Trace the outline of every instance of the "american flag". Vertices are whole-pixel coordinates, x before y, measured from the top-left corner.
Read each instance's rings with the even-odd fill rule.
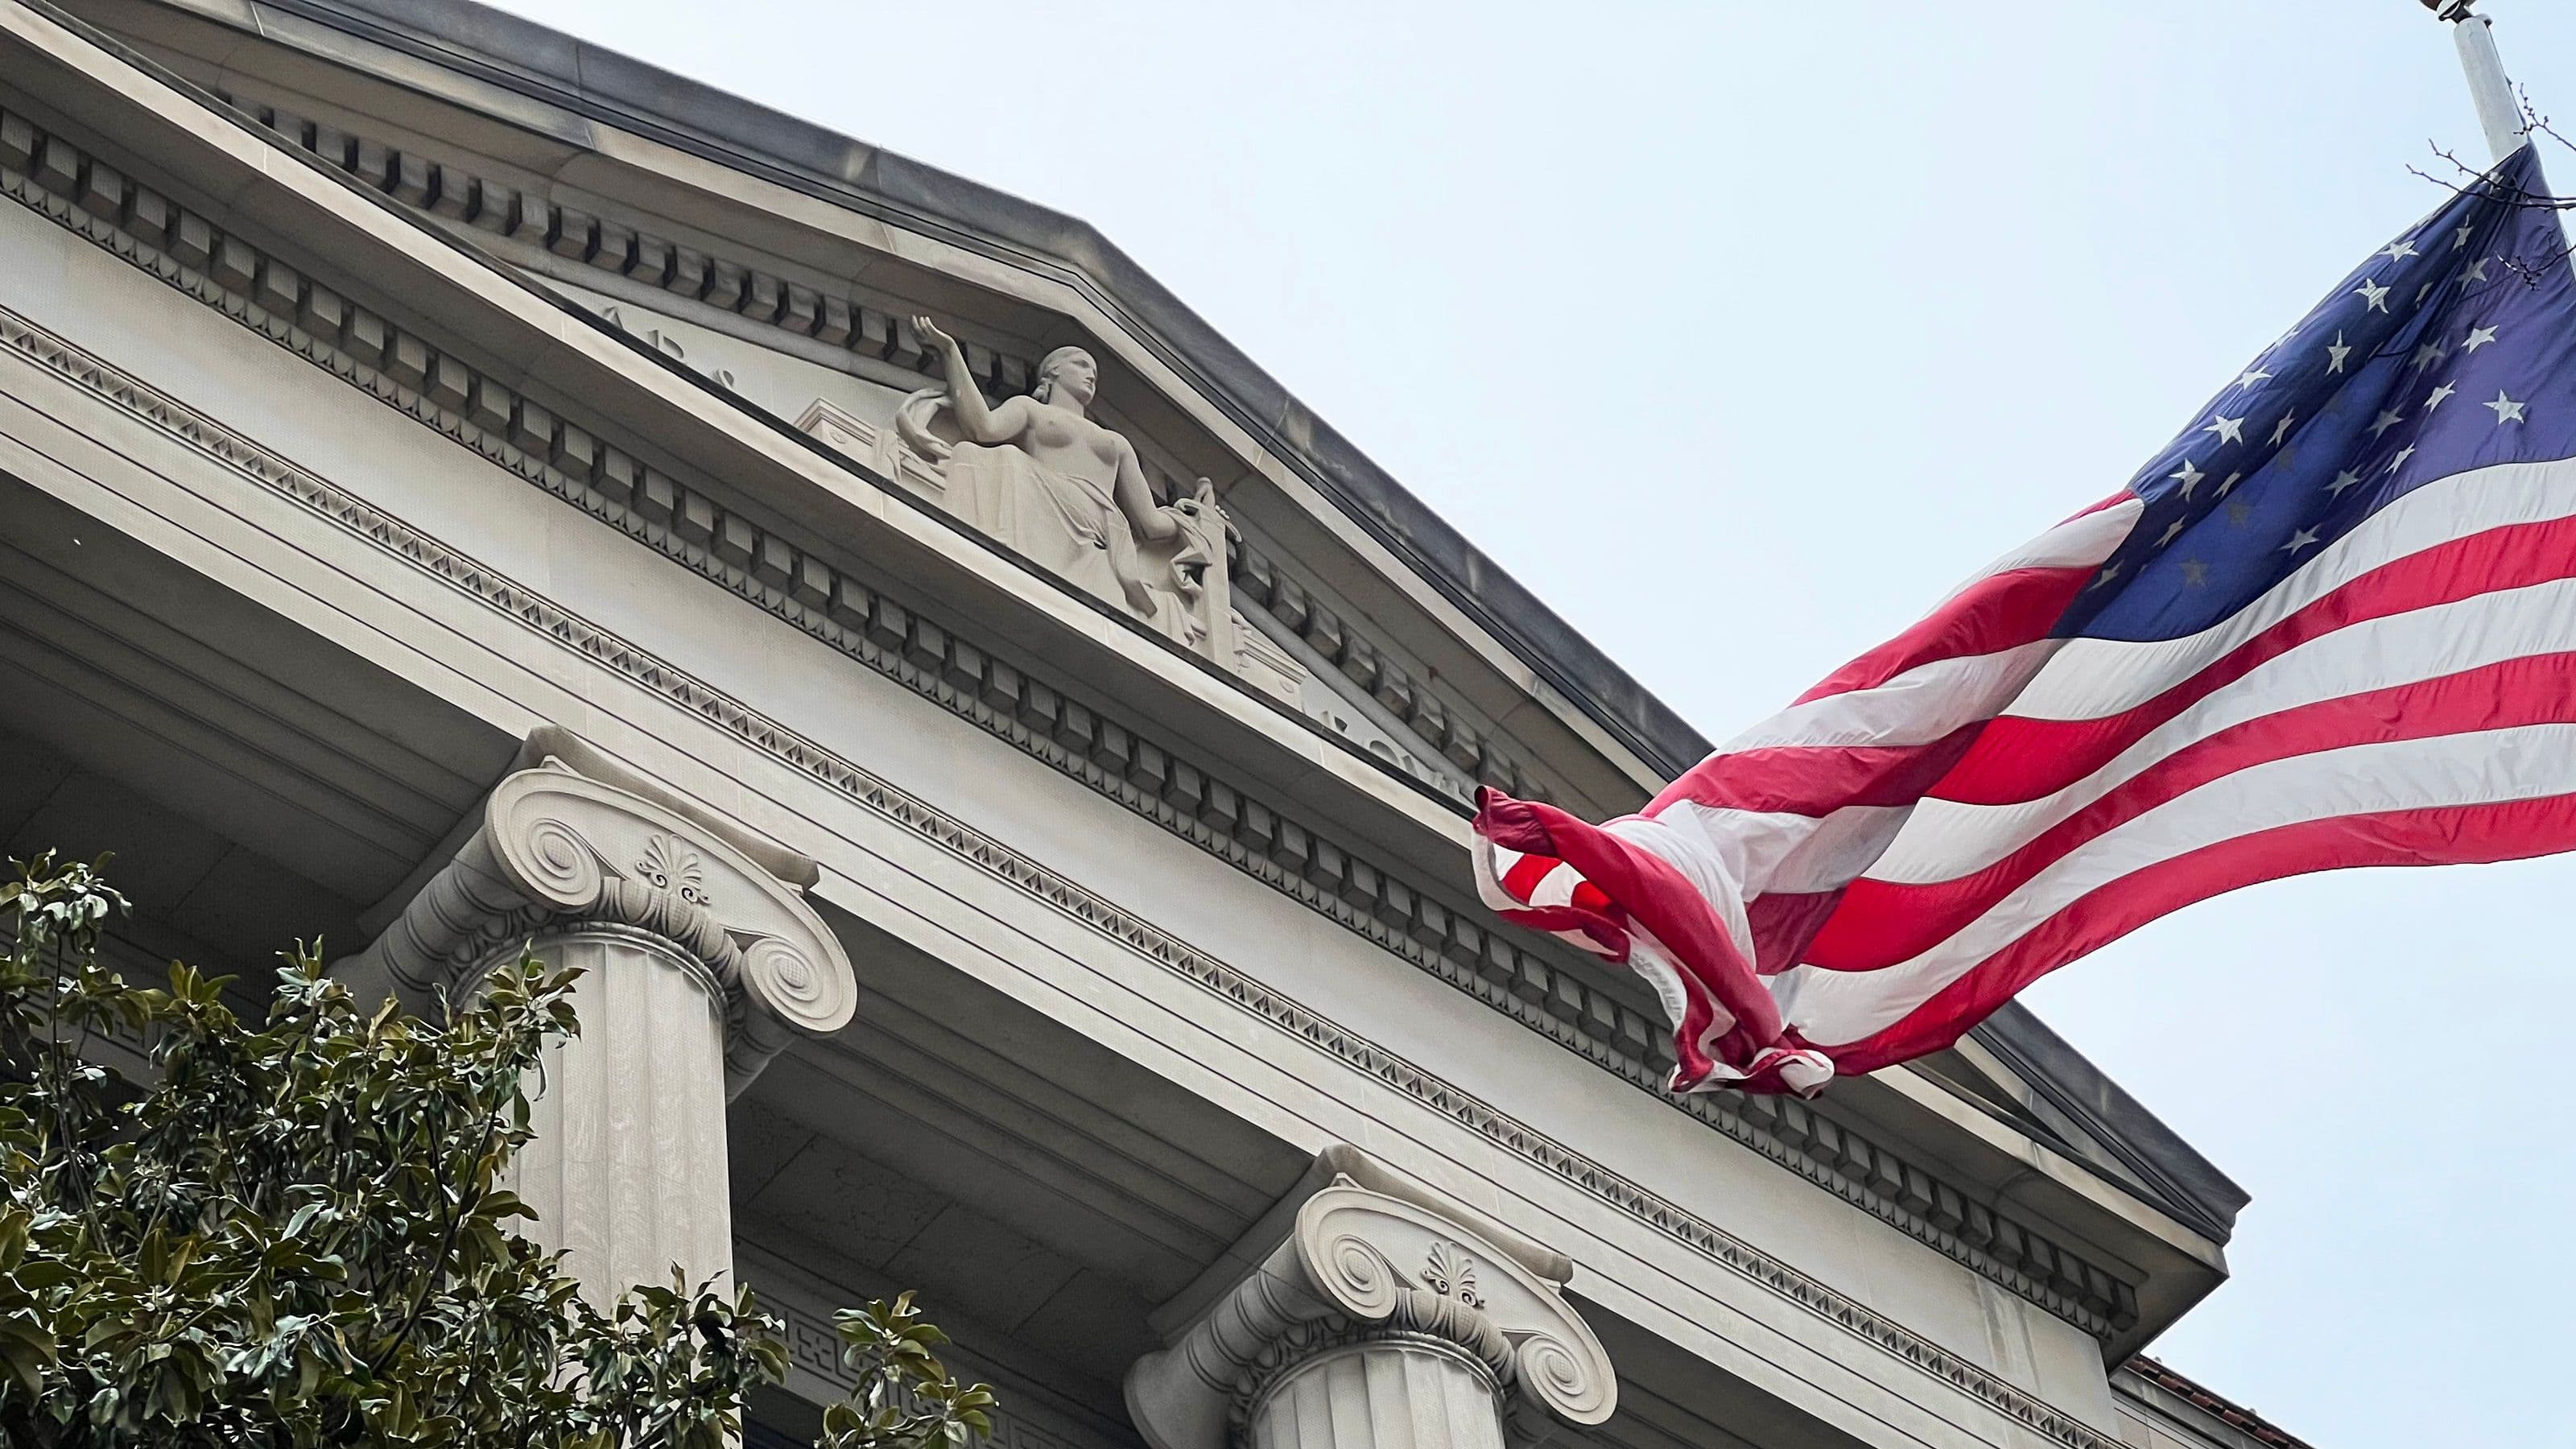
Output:
[[[1799,1091],[1945,1048],[2034,979],[2180,906],[2256,882],[2327,868],[2491,861],[2576,849],[2576,296],[2559,222],[2528,146],[2370,258],[2221,391],[2127,486],[1982,571],[1913,628],[1853,662],[1674,781],[1639,814],[1594,826],[1550,806],[1485,791],[1476,823],[1476,870],[1486,903],[1507,918],[1629,965],[1654,985],[1674,1027],[1674,1090]]]

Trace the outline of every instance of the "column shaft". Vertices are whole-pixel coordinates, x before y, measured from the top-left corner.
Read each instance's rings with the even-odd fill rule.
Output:
[[[1251,1449],[1502,1449],[1503,1435],[1498,1389],[1493,1375],[1481,1362],[1452,1345],[1432,1340],[1392,1339],[1349,1344],[1321,1351],[1289,1367],[1253,1403],[1248,1425]]]
[[[515,1165],[518,1192],[540,1216],[531,1236],[567,1252],[567,1270],[594,1305],[604,1307],[630,1285],[667,1283],[676,1263],[691,1287],[711,1277],[730,1281],[732,1236],[726,1173],[725,1014],[703,967],[668,943],[634,929],[602,927],[539,939],[536,952],[551,967],[581,967],[573,998],[581,1033],[550,1048],[538,1081],[531,1083],[533,1139]]]

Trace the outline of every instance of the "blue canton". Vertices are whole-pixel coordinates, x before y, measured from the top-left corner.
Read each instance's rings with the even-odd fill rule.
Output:
[[[2195,634],[2250,603],[2378,509],[2425,483],[2483,466],[2576,457],[2576,296],[2558,211],[2549,206],[2534,149],[2528,145],[2465,193],[2375,254],[2229,384],[2129,486],[2146,504],[2144,516],[2056,627],[2060,635],[2146,641]]]

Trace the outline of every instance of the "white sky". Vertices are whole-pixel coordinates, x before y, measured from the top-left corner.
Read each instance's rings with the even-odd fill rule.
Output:
[[[1981,5],[1894,0],[1535,4],[872,4],[696,0],[504,0],[542,21],[1089,220],[1707,734],[1720,738],[1901,628],[1985,559],[2114,488],[2349,267],[2443,197],[2407,171],[2432,141],[2484,156],[2446,33],[2409,0],[2099,0]],[[2254,889],[2171,917],[2038,986],[2041,1014],[2255,1194],[2231,1253],[2236,1277],[2153,1351],[2323,1447],[2571,1443],[2576,1417],[2562,1383],[2576,1156],[2560,1132],[2562,1026],[2576,1011],[2564,917],[2576,861],[2322,876]],[[2561,0],[2487,0],[2511,71],[2576,122],[2576,8]],[[2547,162],[2576,190],[2576,153]]]

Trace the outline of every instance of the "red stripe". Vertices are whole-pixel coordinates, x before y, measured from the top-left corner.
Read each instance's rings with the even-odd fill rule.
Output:
[[[1531,900],[1545,877],[1561,864],[1554,859],[1543,855],[1524,854],[1502,875],[1500,883],[1504,890],[1514,898],[1525,903]]]
[[[2278,827],[2224,841],[2132,873],[2089,892],[1962,976],[1893,1026],[1854,1043],[1823,1047],[1841,1073],[1863,1073],[1948,1047],[1963,1033],[2037,978],[2175,910],[2233,889],[2298,874],[2341,868],[2481,863],[2534,857],[2576,849],[2576,793],[2493,804],[2368,813]]]
[[[1679,800],[1717,808],[1823,816],[1845,806],[1911,805],[1956,767],[1990,721],[1978,720],[1928,744],[1876,746],[1775,746],[1708,757],[1661,792],[1643,813],[1651,817]]]
[[[2092,566],[2015,569],[1979,579],[1895,639],[1852,660],[1793,702],[1798,705],[1832,695],[1876,687],[1912,669],[1946,659],[1999,652],[2044,638],[2093,574]]]
[[[1614,960],[1625,960],[1630,944],[1626,930],[1607,914],[1585,911],[1572,907],[1546,907],[1502,910],[1495,912],[1498,918],[1539,933],[1580,935],[1604,956]]]
[[[2368,572],[2281,620],[2153,699],[2120,713],[2089,720],[2040,720],[2007,715],[1995,719],[1955,768],[1928,791],[1933,797],[1971,804],[2007,804],[2041,798],[2089,775],[2157,727],[2260,665],[2304,643],[2356,623],[2497,592],[2576,576],[2576,518],[2502,527],[2440,544]]]
[[[1781,1025],[1776,1000],[1754,974],[1708,903],[1679,872],[1660,858],[1550,805],[1512,799],[1488,788],[1480,792],[1476,828],[1490,839],[1524,850],[1526,840],[1575,868],[1666,948],[1685,977],[1691,1010],[1676,1028],[1677,1080],[1695,1081],[1707,1076],[1716,1066],[1699,1041],[1717,1019],[1712,1003],[1733,1018],[1734,1026],[1717,1038],[1718,1060],[1743,1064],[1764,1047],[1779,1045]]]
[[[1902,883],[1861,878],[1848,886],[1842,906],[1809,943],[1802,962],[1834,970],[1872,970],[1911,959],[1963,927],[2042,871],[2108,831],[2194,789],[2256,764],[2333,748],[2576,720],[2576,652],[2524,657],[2449,675],[2306,705],[2239,724],[2177,749],[1992,864],[1969,874],[1937,883]]]
[[[1747,912],[1755,947],[1755,970],[1766,977],[1792,968],[1808,953],[1811,941],[1830,919],[1844,897],[1844,888],[1831,891],[1765,894],[1747,903]]]

